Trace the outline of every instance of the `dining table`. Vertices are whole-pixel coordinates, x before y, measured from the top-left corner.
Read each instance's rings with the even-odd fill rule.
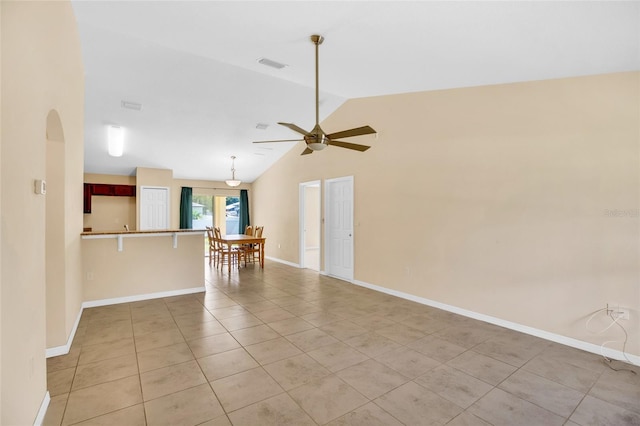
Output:
[[[241,234],[229,234],[224,236],[219,239],[222,244],[226,245],[227,249],[228,255],[227,259],[231,259],[231,254],[232,246],[236,245],[253,244],[257,244],[259,247],[259,251],[260,267],[264,269],[264,246],[266,242],[266,237],[256,237],[251,235]],[[231,274],[231,262],[228,262],[228,273]]]

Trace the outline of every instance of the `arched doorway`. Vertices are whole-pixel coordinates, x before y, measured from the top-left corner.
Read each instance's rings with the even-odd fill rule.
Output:
[[[46,310],[47,338],[46,347],[60,346],[66,343],[65,326],[66,296],[65,233],[65,145],[63,129],[59,115],[56,110],[51,110],[47,116],[46,139],[46,178],[45,211],[45,233],[43,240],[45,248]]]

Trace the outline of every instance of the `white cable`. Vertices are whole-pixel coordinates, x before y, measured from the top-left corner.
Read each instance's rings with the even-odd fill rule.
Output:
[[[599,331],[594,331],[589,329],[589,324],[594,317],[598,314],[603,311],[608,311],[608,308],[604,308],[596,311],[590,316],[585,325],[586,330],[592,333],[597,334],[601,334],[608,330],[610,328],[615,324],[616,324],[619,318],[618,316],[614,319],[613,320],[611,324],[610,324],[605,328]]]
[[[610,343],[622,343],[622,354],[626,361],[632,365],[637,365],[630,360],[626,354],[626,346],[628,339],[628,334],[623,326],[617,321],[622,317],[618,315],[614,318],[608,313],[609,309],[606,307],[596,311],[590,316],[585,325],[586,330],[592,333],[597,334],[601,334],[610,329],[612,326],[617,324],[622,330],[625,336],[625,340],[617,340],[605,341],[600,347],[601,356],[610,364],[612,360],[607,357],[604,353],[605,346]],[[603,329],[599,331],[594,331],[589,329],[589,324],[601,311],[607,311],[607,317],[610,317],[612,321],[608,326]]]
[[[626,330],[622,325],[618,323],[619,327],[621,328],[625,335],[625,339],[623,342],[623,344],[622,353],[625,359],[632,365],[638,366],[638,364],[636,364],[629,359],[626,354],[626,346],[628,338],[628,334]]]

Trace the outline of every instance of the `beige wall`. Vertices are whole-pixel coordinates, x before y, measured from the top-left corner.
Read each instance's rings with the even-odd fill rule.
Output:
[[[0,320],[4,317],[2,311],[2,260],[2,244],[0,244]],[[3,383],[3,377],[2,373],[3,367],[2,355],[3,351],[3,337],[2,328],[0,322],[0,383]],[[0,4],[0,82],[2,82],[2,50],[1,46],[3,46],[2,41],[3,38],[1,29],[2,15],[2,7]],[[2,184],[2,157],[3,133],[0,128],[0,189]],[[1,129],[4,115],[2,105],[3,104],[2,99],[2,84],[0,84],[0,127]],[[2,410],[3,402],[2,387],[0,384],[0,422],[2,418]],[[2,198],[0,195],[0,220],[2,215]],[[3,241],[2,230],[2,226],[0,226],[0,241]]]
[[[80,234],[82,227],[83,111],[84,79],[79,40],[70,2],[0,2],[2,55],[1,73],[2,103],[1,129],[2,139],[0,165],[2,234],[0,278],[1,298],[1,413],[0,424],[32,424],[46,393],[46,372],[45,349],[48,338],[46,320],[49,307],[46,302],[45,275],[45,197],[34,193],[34,180],[46,178],[47,115],[54,109],[59,115],[64,136],[65,197],[64,204],[65,213],[63,230],[65,271],[64,287],[56,290],[64,292],[64,304],[55,308],[64,311],[63,320],[52,334],[68,336],[80,308],[81,284]]]
[[[204,286],[203,247],[203,235],[179,235],[177,248],[173,248],[172,233],[159,236],[147,236],[123,238],[123,252],[117,252],[117,243],[115,238],[103,239],[84,239],[82,243],[84,253],[83,268],[85,278],[84,295],[85,301],[91,301],[149,294],[195,288]]]
[[[640,356],[639,223],[639,73],[617,74],[367,98],[348,101],[322,124],[327,132],[370,124],[379,135],[354,138],[350,141],[373,146],[366,154],[335,148],[301,157],[302,146],[295,148],[253,183],[255,222],[263,223],[270,232],[266,255],[297,263],[299,250],[297,226],[298,182],[353,175],[355,180],[355,279],[494,317],[595,344],[623,336],[615,327],[606,335],[592,335],[585,330],[586,316],[611,301],[631,308],[631,320],[623,322],[630,336],[627,351]],[[614,210],[633,212],[625,217],[606,215]]]
[[[84,226],[92,228],[93,232],[123,231],[126,224],[132,232],[136,229],[136,197],[96,196],[92,196],[92,214],[84,214]]]
[[[111,175],[107,174],[84,173],[83,177],[85,183],[101,183],[105,184],[128,185],[136,185],[136,176]]]

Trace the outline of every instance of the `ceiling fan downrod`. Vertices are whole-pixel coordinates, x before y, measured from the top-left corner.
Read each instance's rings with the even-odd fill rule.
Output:
[[[324,39],[321,35],[312,35],[310,38],[313,43],[314,43],[315,47],[315,87],[316,109],[316,125],[320,124],[319,123],[319,45],[323,43]]]
[[[315,124],[312,130],[308,131],[292,123],[282,122],[278,123],[302,135],[302,139],[296,139],[292,140],[288,139],[261,141],[254,141],[253,143],[287,142],[303,140],[307,145],[301,155],[306,155],[321,150],[330,145],[363,152],[370,148],[370,146],[351,143],[339,140],[339,138],[344,138],[377,133],[374,129],[369,126],[365,126],[327,134],[322,130],[319,124],[319,45],[323,43],[325,37],[315,34],[310,36],[311,41],[315,44],[315,108],[316,116]]]

